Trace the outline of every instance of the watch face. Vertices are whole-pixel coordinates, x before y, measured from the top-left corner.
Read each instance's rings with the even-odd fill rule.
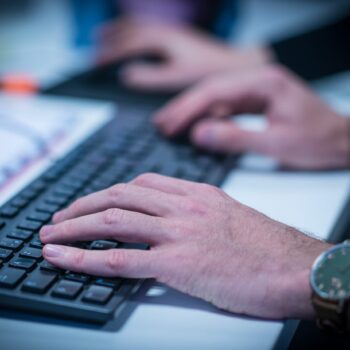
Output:
[[[350,245],[344,244],[336,246],[322,254],[316,261],[313,267],[311,275],[311,284],[315,292],[321,297],[325,299],[336,300],[340,300],[350,298]]]

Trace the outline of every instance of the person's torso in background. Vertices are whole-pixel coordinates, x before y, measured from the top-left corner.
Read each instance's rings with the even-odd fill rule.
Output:
[[[75,25],[75,36],[74,41],[77,46],[91,46],[94,42],[94,32],[97,27],[104,23],[123,15],[162,21],[169,23],[176,23],[193,24],[203,29],[207,30],[220,37],[224,38],[229,36],[233,27],[236,11],[236,0],[133,0],[71,0]]]

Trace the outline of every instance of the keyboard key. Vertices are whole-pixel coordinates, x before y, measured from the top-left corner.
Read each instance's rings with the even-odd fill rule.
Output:
[[[112,242],[103,240],[99,240],[91,243],[90,248],[90,249],[95,250],[102,250],[113,249],[117,247],[118,245],[118,243],[116,242]]]
[[[207,169],[209,168],[211,164],[211,160],[210,156],[209,156],[205,154],[201,154],[196,157],[196,162],[201,168],[206,170]]]
[[[142,250],[146,250],[150,247],[146,244],[142,243],[120,243],[120,248],[125,249],[131,249],[136,250],[134,249]]]
[[[94,282],[95,284],[103,286],[112,288],[115,290],[117,290],[120,286],[122,282],[122,279],[116,278],[112,279],[104,278],[97,278]]]
[[[62,206],[67,204],[68,200],[68,199],[62,196],[50,196],[44,200],[45,202],[46,203],[56,205]]]
[[[4,261],[7,261],[8,260],[12,257],[13,251],[11,250],[0,248],[0,259]]]
[[[62,202],[62,204],[61,205],[67,203],[72,197],[75,193],[66,194],[59,192],[55,191],[51,193],[50,198],[57,198],[58,202],[60,199]],[[64,200],[64,203],[63,202]]]
[[[13,258],[9,263],[9,264],[11,267],[23,269],[29,271],[33,269],[36,263],[35,260],[31,259],[24,258],[18,257],[20,258]]]
[[[88,163],[88,166],[95,166],[96,168],[96,169],[108,162],[108,158],[104,155],[100,153],[96,154],[92,154],[88,156],[85,160],[85,163]]]
[[[40,249],[33,248],[29,247],[24,247],[19,253],[20,256],[22,257],[31,258],[37,260],[38,260],[42,257],[42,253]]]
[[[56,181],[62,174],[62,170],[59,166],[55,166],[46,172],[43,177],[46,181]]]
[[[34,199],[38,196],[39,193],[33,189],[27,188],[29,189],[27,189],[21,193],[21,197],[28,200],[29,201],[33,200]]]
[[[0,247],[2,248],[16,250],[20,248],[24,242],[23,241],[19,239],[4,238],[0,240]]]
[[[26,241],[30,239],[32,237],[33,233],[29,231],[17,230],[16,230],[12,232],[8,234],[7,233],[7,237],[16,239],[20,239]]]
[[[83,174],[85,174],[90,178],[94,176],[96,172],[96,168],[93,166],[86,164],[82,164],[75,169],[74,173]]]
[[[91,285],[84,294],[82,300],[86,302],[100,304],[106,304],[108,300],[109,300],[113,293],[113,289],[111,288],[95,285]]]
[[[10,206],[6,206],[8,207],[4,207],[0,212],[0,214],[2,217],[9,218],[14,218],[20,211],[20,209],[16,207]]]
[[[74,175],[69,175],[69,177],[68,177],[64,180],[74,184],[73,188],[77,188],[79,185],[79,188],[83,187],[86,183],[87,182],[85,174],[80,174],[83,176],[76,175],[72,174]]]
[[[25,220],[17,226],[20,229],[32,231],[38,231],[43,225],[43,223],[41,222],[35,221]]]
[[[51,217],[52,216],[48,213],[40,212],[34,212],[28,216],[27,219],[27,220],[36,221],[43,223],[45,223],[49,221]]]
[[[83,184],[84,184],[91,179],[92,175],[92,173],[91,172],[87,172],[81,173],[83,172],[78,172],[74,171],[76,172],[71,173],[70,177],[72,180],[79,181]]]
[[[39,180],[37,181],[31,185],[29,189],[34,192],[36,192],[38,194],[46,189],[48,185],[45,181],[41,180]]]
[[[7,267],[7,268],[0,270],[0,287],[9,288],[14,288],[24,277],[26,275],[24,271],[17,269]]]
[[[108,187],[108,184],[104,182],[100,181],[96,180],[98,181],[95,181],[90,184],[91,188],[95,191],[99,191]]]
[[[95,192],[95,190],[94,189],[90,187],[86,187],[80,194],[79,192],[80,196],[86,196]]]
[[[70,188],[76,191],[77,191],[82,188],[83,184],[79,181],[72,180],[66,179],[62,182],[62,186]]]
[[[85,241],[77,241],[79,242],[74,242],[74,247],[76,247],[82,249],[88,249],[90,245],[90,243]]]
[[[71,280],[83,283],[87,283],[89,281],[90,277],[86,275],[71,272],[67,272],[64,277],[65,277],[65,279]]]
[[[52,293],[53,296],[61,298],[70,299],[75,299],[81,291],[83,287],[83,284],[79,282],[66,280],[61,280],[55,287]]]
[[[36,270],[29,276],[27,278],[24,282],[22,288],[24,291],[32,293],[42,294],[46,292],[50,286],[54,283],[57,278],[57,274],[50,272],[38,270]]]
[[[60,206],[52,204],[40,204],[36,209],[36,211],[41,212],[52,214],[59,210]]]
[[[53,193],[55,195],[62,196],[68,198],[74,195],[76,191],[73,189],[68,187],[60,186],[55,189]]]
[[[40,269],[43,270],[56,272],[60,272],[63,270],[61,270],[55,266],[45,260],[40,264]]]
[[[43,245],[39,237],[36,237],[32,239],[29,244],[30,244],[30,246],[34,248],[39,248],[40,250],[43,246]]]
[[[29,202],[28,199],[20,197],[18,197],[16,198],[10,202],[10,205],[14,207],[20,208],[21,209],[27,206]]]

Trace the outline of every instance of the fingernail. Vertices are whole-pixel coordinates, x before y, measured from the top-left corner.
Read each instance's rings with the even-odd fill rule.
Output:
[[[48,241],[53,232],[53,225],[45,225],[47,226],[43,226],[40,231],[39,234],[41,241],[46,242]]]
[[[53,258],[62,257],[64,254],[64,248],[60,246],[54,245],[50,245],[50,244],[44,246],[44,256]]]

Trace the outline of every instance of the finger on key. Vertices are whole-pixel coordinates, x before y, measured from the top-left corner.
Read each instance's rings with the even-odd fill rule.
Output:
[[[171,229],[168,227],[166,219],[147,215],[135,212],[118,209],[109,209],[105,211],[76,218],[53,225],[44,226],[40,231],[40,238],[43,243],[66,243],[80,241],[88,241],[96,239],[111,239],[126,242],[136,242],[154,244],[152,245],[166,241],[170,236]]]
[[[50,244],[43,247],[43,255],[45,260],[62,269],[82,273],[99,276],[110,277],[145,278],[153,278],[157,277],[157,269],[159,269],[161,264],[157,263],[157,254],[151,251],[136,250],[130,249],[112,249],[105,251],[86,250],[77,248]]]
[[[174,178],[154,173],[147,173],[140,175],[130,182],[141,187],[145,187],[153,189],[172,194],[175,194],[180,196],[184,196],[193,194],[196,190],[198,184],[190,181],[179,179]]]
[[[54,215],[53,220],[56,224],[72,218],[99,212],[112,208],[116,208],[139,212],[156,216],[165,216],[177,202],[177,196],[165,193],[163,191],[156,189],[142,187],[132,183],[130,184],[118,184],[106,189],[78,199],[67,208],[62,210]]]

